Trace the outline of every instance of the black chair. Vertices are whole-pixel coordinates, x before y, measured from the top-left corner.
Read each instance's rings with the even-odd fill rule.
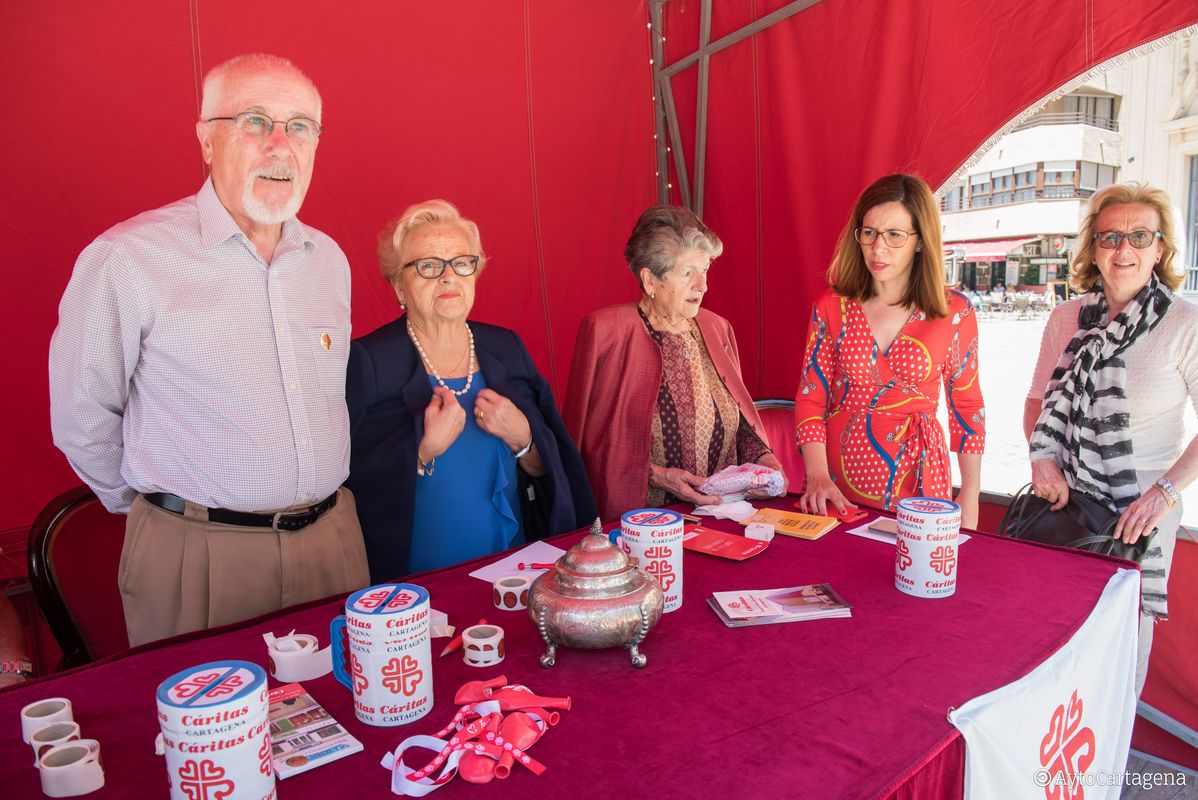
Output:
[[[45,506],[30,529],[28,551],[30,581],[40,607],[64,654],[59,669],[78,666],[129,648],[117,578],[126,517],[108,512],[88,486],[79,486],[56,497]]]

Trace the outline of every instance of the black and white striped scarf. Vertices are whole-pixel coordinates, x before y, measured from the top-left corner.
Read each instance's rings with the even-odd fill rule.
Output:
[[[1030,443],[1032,459],[1051,453],[1064,473],[1071,490],[1080,491],[1106,504],[1111,510],[1121,512],[1140,495],[1129,429],[1129,404],[1125,394],[1126,366],[1121,356],[1136,341],[1159,324],[1173,301],[1173,295],[1161,286],[1154,272],[1149,281],[1113,320],[1108,320],[1108,306],[1100,281],[1083,297],[1077,330],[1054,369]]]

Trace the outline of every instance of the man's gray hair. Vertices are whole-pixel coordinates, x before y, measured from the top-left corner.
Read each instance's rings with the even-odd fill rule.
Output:
[[[647,268],[658,279],[663,278],[674,266],[680,254],[687,250],[698,249],[713,260],[723,253],[723,245],[718,236],[703,224],[695,214],[686,208],[668,205],[658,205],[648,209],[639,218],[625,247],[625,257],[634,276],[640,281],[640,270]]]
[[[486,258],[482,248],[478,227],[475,222],[463,217],[454,205],[442,199],[433,199],[409,206],[401,216],[389,222],[380,233],[377,252],[381,275],[392,285],[396,285],[403,266],[399,261],[405,239],[416,230],[427,225],[457,225],[464,233],[474,255],[480,256],[479,271],[485,266]]]
[[[310,78],[290,60],[276,55],[260,53],[238,55],[212,68],[206,75],[203,83],[200,119],[205,120],[222,115],[226,79],[242,71],[281,71],[290,72],[310,85],[317,98],[316,121],[320,122],[322,111],[322,101],[318,90]]]

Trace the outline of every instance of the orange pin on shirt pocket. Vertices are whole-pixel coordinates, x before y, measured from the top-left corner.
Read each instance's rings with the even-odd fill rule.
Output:
[[[343,397],[345,392],[345,375],[349,345],[349,327],[345,325],[319,325],[309,329],[308,340],[317,380],[325,393],[332,396]]]

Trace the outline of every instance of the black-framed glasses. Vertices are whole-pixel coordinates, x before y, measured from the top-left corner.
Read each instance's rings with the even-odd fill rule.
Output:
[[[275,125],[283,125],[287,135],[294,140],[314,144],[323,130],[322,126],[313,119],[301,116],[292,118],[286,121],[275,120],[264,114],[258,112],[246,111],[231,117],[211,117],[204,122],[231,121],[243,132],[254,137],[266,138],[272,133]]]
[[[1162,237],[1162,233],[1158,231],[1152,231],[1145,229],[1137,229],[1126,233],[1118,231],[1106,231],[1096,232],[1092,237],[1100,248],[1111,250],[1118,249],[1125,238],[1134,249],[1145,249],[1151,246],[1155,240]]]
[[[898,229],[880,229],[869,227],[859,227],[854,230],[854,237],[858,243],[866,246],[871,245],[881,236],[886,246],[895,248],[902,247],[912,235],[918,236],[917,232]]]
[[[457,276],[466,277],[472,275],[477,271],[480,257],[476,255],[462,255],[449,259],[443,259],[436,257],[427,257],[413,260],[404,264],[403,268],[413,267],[422,278],[431,279],[439,278],[448,266]]]

